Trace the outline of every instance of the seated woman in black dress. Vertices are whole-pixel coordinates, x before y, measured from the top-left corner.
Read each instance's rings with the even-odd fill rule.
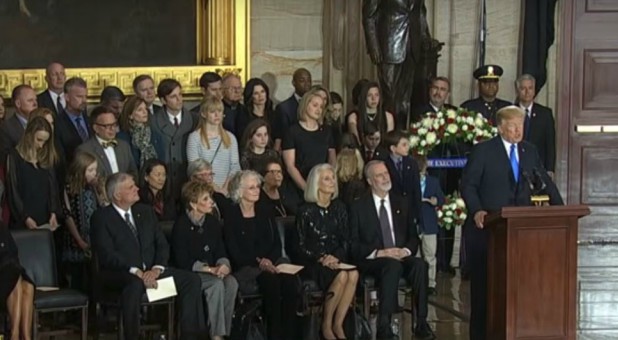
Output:
[[[282,260],[282,245],[274,215],[270,209],[259,204],[261,181],[260,175],[253,171],[243,170],[233,175],[229,185],[229,191],[233,203],[225,214],[224,227],[224,237],[229,256],[235,269],[234,275],[238,280],[241,293],[250,293],[256,282],[259,291],[262,295],[268,330],[268,339],[295,339],[296,302],[298,279],[295,275],[279,274],[275,264]]]
[[[240,144],[242,149],[240,160],[241,168],[244,170],[252,170],[257,171],[261,167],[261,163],[266,159],[280,156],[272,147],[271,138],[271,128],[266,120],[260,118],[252,121],[247,126],[245,130]]]
[[[328,292],[324,305],[323,318],[321,329],[323,338],[328,339],[345,339],[343,324],[344,320],[354,296],[358,279],[358,270],[338,270],[338,264],[346,262],[348,249],[348,216],[346,207],[341,201],[337,200],[338,188],[334,170],[330,164],[319,164],[312,169],[307,179],[307,189],[305,193],[305,199],[307,203],[300,208],[296,218],[298,237],[298,246],[296,252],[292,254],[294,262],[306,266],[300,273],[304,277],[315,280],[322,289]]]
[[[269,204],[277,217],[281,217],[294,216],[298,208],[300,199],[298,197],[297,192],[294,188],[290,188],[289,182],[285,183],[283,170],[281,162],[278,157],[265,160],[259,171],[264,180],[260,197],[260,202]]]
[[[183,185],[182,194],[183,200],[186,210],[178,219],[174,225],[172,233],[172,252],[174,263],[181,269],[197,272],[202,282],[202,289],[208,310],[208,321],[211,339],[216,340],[221,340],[230,334],[232,318],[238,287],[236,279],[231,275],[231,264],[227,257],[221,226],[218,219],[211,215],[214,202],[210,195],[211,189],[209,185],[203,182],[191,181]]]
[[[172,203],[170,198],[166,194],[165,190],[166,178],[166,164],[157,159],[150,159],[145,162],[140,170],[139,181],[139,190],[140,202],[152,206],[160,222],[161,221],[170,221],[175,219],[176,213],[176,206]]]
[[[367,192],[367,188],[366,183],[363,179],[363,174],[364,162],[358,149],[351,149],[345,148],[337,155],[336,168],[336,175],[339,186],[339,197],[346,205],[349,208],[354,201],[358,199]]]
[[[8,312],[11,329],[11,340],[19,340],[21,339],[30,340],[32,331],[32,320],[34,293],[34,286],[32,281],[26,274],[19,262],[18,251],[14,241],[8,229],[5,225],[0,223],[0,315]]]
[[[54,144],[52,127],[44,117],[34,117],[27,125],[24,135],[15,149],[11,150],[7,158],[7,176],[8,200],[11,213],[11,227],[35,229],[39,226],[46,225],[54,231],[59,225],[57,217],[60,211],[58,188],[54,167],[58,159]]]

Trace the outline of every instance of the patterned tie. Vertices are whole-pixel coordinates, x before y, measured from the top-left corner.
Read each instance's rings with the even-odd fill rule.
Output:
[[[381,205],[379,211],[379,218],[383,239],[384,250],[386,249],[394,247],[394,243],[391,232],[390,224],[387,212],[385,206],[385,199],[381,199]]]
[[[514,175],[515,182],[517,183],[519,178],[519,166],[517,158],[517,155],[516,144],[511,144],[510,148],[510,152],[509,156],[512,170]]]
[[[136,226],[132,223],[131,219],[131,216],[128,212],[124,214],[125,221],[129,227],[132,233],[137,240],[139,240],[138,232]]]
[[[109,148],[107,147],[111,147],[113,148],[117,146],[117,140],[113,139],[106,142],[102,142],[101,144],[104,149]]]
[[[75,120],[77,131],[82,141],[86,141],[88,138],[88,132],[83,128],[82,124],[82,120],[81,116],[76,118],[75,119]]]

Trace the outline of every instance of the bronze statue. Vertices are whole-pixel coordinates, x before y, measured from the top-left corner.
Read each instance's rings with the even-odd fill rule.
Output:
[[[377,65],[380,84],[386,107],[395,113],[399,128],[404,128],[408,126],[412,100],[417,104],[427,99],[427,80],[436,73],[436,67],[438,52],[443,44],[431,38],[426,18],[426,9],[424,0],[363,0],[363,23],[367,48],[373,63]]]

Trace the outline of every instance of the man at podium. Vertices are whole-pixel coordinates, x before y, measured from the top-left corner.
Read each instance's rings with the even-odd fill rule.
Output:
[[[462,176],[462,195],[467,207],[468,215],[464,229],[470,276],[471,298],[470,339],[479,340],[486,340],[487,316],[487,263],[488,231],[484,229],[484,221],[487,214],[508,206],[530,206],[532,194],[544,194],[549,196],[551,205],[564,205],[562,199],[556,187],[544,169],[534,145],[523,140],[525,112],[516,106],[507,106],[496,112],[496,124],[500,135],[473,147]]]

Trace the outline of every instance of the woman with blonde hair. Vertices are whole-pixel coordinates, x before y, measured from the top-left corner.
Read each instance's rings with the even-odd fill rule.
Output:
[[[321,123],[323,119],[324,107],[324,101],[320,94],[321,90],[317,89],[313,89],[304,94],[299,104],[298,113],[299,121],[289,128],[282,144],[283,154],[283,158],[288,174],[300,190],[306,189],[306,178],[311,170],[315,165],[327,162],[334,166],[336,156],[335,151],[335,145],[331,130],[324,127]]]
[[[307,188],[304,193],[305,203],[299,210],[296,219],[296,226],[298,243],[291,255],[294,262],[304,266],[300,276],[313,280],[326,292],[321,329],[323,339],[346,339],[343,327],[343,322],[354,297],[359,275],[356,269],[345,270],[339,269],[340,264],[346,263],[348,257],[349,241],[348,215],[345,204],[338,200],[338,188],[334,168],[329,164],[318,164],[311,170],[307,179]]]
[[[68,231],[65,235],[63,244],[62,259],[70,276],[70,285],[72,289],[84,290],[88,288],[87,281],[88,273],[86,264],[90,251],[90,219],[97,208],[108,204],[104,191],[104,179],[100,179],[97,174],[98,163],[95,156],[87,152],[76,152],[72,162],[69,166],[64,194],[64,205],[65,223]]]
[[[200,121],[197,129],[188,136],[187,145],[187,158],[189,162],[193,161],[199,158],[206,160],[211,164],[214,174],[214,185],[217,187],[226,187],[230,177],[235,173],[240,171],[240,164],[238,150],[238,144],[234,135],[229,131],[225,130],[222,124],[224,107],[222,101],[212,97],[207,97],[202,104],[200,110]]]
[[[363,195],[367,191],[367,187],[363,178],[363,174],[364,162],[360,153],[357,149],[345,148],[338,154],[336,162],[336,175],[339,185],[339,195],[341,199],[346,205],[349,208],[352,203]]]
[[[16,147],[9,154],[7,158],[7,181],[9,206],[11,211],[11,227],[16,228],[24,228],[35,229],[39,226],[48,225],[54,231],[58,226],[57,215],[60,211],[58,189],[54,167],[58,160],[52,137],[53,130],[48,121],[42,117],[36,117],[27,124],[24,135]]]
[[[124,140],[130,145],[133,157],[137,164],[140,169],[146,161],[153,158],[158,158],[154,145],[155,144],[149,122],[150,115],[145,101],[141,98],[136,96],[132,96],[125,103],[119,119],[120,129],[117,138]]]

